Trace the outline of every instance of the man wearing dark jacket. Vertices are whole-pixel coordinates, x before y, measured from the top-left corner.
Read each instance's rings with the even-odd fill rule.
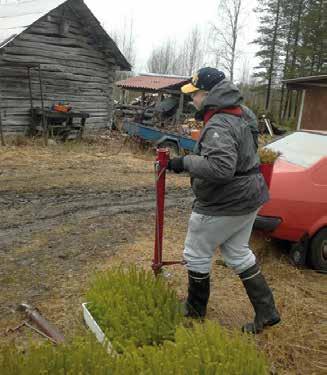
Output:
[[[258,210],[270,197],[263,177],[259,170],[259,159],[257,155],[257,136],[256,121],[252,112],[241,103],[243,99],[237,87],[225,78],[224,73],[212,68],[202,68],[193,77],[191,82],[182,88],[183,93],[192,95],[193,102],[198,111],[197,116],[203,120],[205,125],[202,130],[193,155],[171,159],[168,166],[169,170],[179,173],[186,171],[190,174],[195,199],[185,242],[184,255],[188,270],[189,284],[185,316],[204,318],[210,292],[210,276],[212,257],[219,246],[225,262],[241,279],[255,311],[254,321],[243,326],[244,332],[259,333],[267,326],[271,326],[281,321],[276,309],[273,296],[256,262],[255,256],[248,245],[253,226]]]

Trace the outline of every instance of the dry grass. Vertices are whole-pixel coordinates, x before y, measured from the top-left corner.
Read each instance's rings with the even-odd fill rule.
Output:
[[[93,188],[96,184],[97,188],[109,189],[123,189],[127,186],[153,185],[153,155],[149,152],[145,154],[140,152],[138,148],[120,138],[103,139],[99,141],[89,138],[82,142],[73,142],[51,145],[47,148],[40,146],[40,140],[32,140],[20,141],[19,146],[13,145],[5,147],[0,147],[0,176],[1,180],[0,191],[9,191],[28,192],[57,188],[67,188],[74,187]],[[178,186],[185,186],[188,182],[188,178],[173,178],[173,185]]]
[[[136,264],[147,269],[151,266],[153,250],[154,212],[139,212],[135,214],[127,214],[111,217],[61,221],[53,228],[32,233],[27,243],[18,238],[9,252],[0,252],[0,334],[6,328],[16,326],[22,318],[13,312],[15,303],[20,302],[30,293],[28,301],[36,304],[45,315],[69,335],[82,329],[80,309],[88,279],[96,269],[101,269],[121,264]],[[44,148],[36,142],[20,141],[13,145],[0,149],[0,199],[2,193],[9,192],[24,196],[29,193],[43,195],[50,189],[85,191],[116,191],[153,185],[152,154],[131,153],[130,145],[125,145],[121,150],[121,139],[103,139],[99,142],[89,138],[86,142],[54,145]],[[256,235],[251,240],[265,275],[274,292],[283,320],[282,324],[269,330],[256,338],[259,348],[265,351],[272,365],[273,374],[325,374],[327,370],[327,311],[326,276],[307,270],[299,270],[291,266],[281,248]],[[232,328],[238,327],[252,317],[252,309],[240,282],[229,269],[215,263],[213,268],[212,287],[208,317]],[[181,259],[185,234],[190,210],[177,207],[168,211],[166,219],[164,252],[166,260]],[[184,267],[174,266],[166,269],[170,275],[168,279],[181,298],[185,297],[187,276]],[[188,186],[188,177],[169,175],[167,188]],[[16,340],[23,342],[30,333],[24,330],[13,335]],[[18,212],[25,221],[26,213],[22,210]],[[10,340],[10,335],[0,340]]]
[[[281,253],[281,249],[275,245],[267,242],[257,233],[252,239],[252,246],[255,250],[267,280],[273,289],[277,304],[282,316],[282,324],[268,330],[256,338],[259,348],[265,351],[271,363],[272,372],[277,374],[321,374],[326,373],[327,363],[327,323],[325,276],[309,270],[299,270],[290,265],[286,256]],[[214,262],[212,277],[212,288],[209,306],[208,319],[215,320],[230,328],[237,328],[253,317],[252,308],[250,304],[240,281],[229,269]],[[147,231],[139,234],[135,244],[128,246],[124,246],[102,267],[106,268],[122,264],[137,264],[147,269],[151,266],[153,250],[153,227],[149,227]],[[166,220],[164,253],[167,260],[181,260],[185,232],[187,227],[187,216],[185,212],[175,211],[170,211]],[[169,282],[178,292],[181,299],[186,297],[187,283],[187,277],[186,270],[181,266],[173,266],[165,269]],[[151,222],[155,221],[152,216]]]

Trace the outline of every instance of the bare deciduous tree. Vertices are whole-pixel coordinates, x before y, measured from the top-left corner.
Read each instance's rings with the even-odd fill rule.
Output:
[[[242,0],[218,0],[219,17],[219,21],[215,24],[212,25],[215,44],[214,51],[215,56],[219,56],[220,63],[229,73],[232,82],[234,78],[235,61],[236,62],[238,55],[237,45],[239,33],[241,26]]]
[[[161,45],[153,50],[148,60],[147,65],[147,69],[149,72],[163,74],[176,74],[177,66],[176,67],[177,62],[176,45],[175,41],[169,39]]]
[[[201,31],[196,25],[191,31],[184,41],[181,44],[177,45],[175,41],[169,39],[161,45],[153,50],[147,62],[147,70],[150,72],[162,74],[192,75],[194,71],[201,67],[203,61],[204,51],[204,43]]]
[[[184,43],[184,48],[182,49],[184,56],[184,61],[183,74],[192,75],[193,72],[201,67],[203,60],[204,53],[203,46],[204,45],[202,35],[200,30],[198,26],[195,26],[191,31]]]
[[[129,18],[125,18],[123,24],[119,29],[113,30],[110,34],[112,38],[118,46],[122,52],[129,63],[134,67],[136,59],[135,36],[134,21],[133,16]]]

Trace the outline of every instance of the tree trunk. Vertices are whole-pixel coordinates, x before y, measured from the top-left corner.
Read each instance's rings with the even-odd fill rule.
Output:
[[[266,97],[265,110],[268,111],[270,106],[271,91],[272,83],[274,68],[276,53],[276,47],[278,32],[279,22],[280,18],[280,14],[281,0],[278,0],[277,3],[276,16],[274,26],[273,36],[272,43],[272,48],[270,61],[270,65],[268,73],[268,81]]]

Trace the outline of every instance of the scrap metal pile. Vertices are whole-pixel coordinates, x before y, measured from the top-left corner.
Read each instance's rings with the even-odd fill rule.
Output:
[[[130,102],[130,104],[116,104],[114,116],[114,124],[117,129],[121,130],[123,121],[126,119],[145,125],[164,129],[167,131],[175,132],[187,135],[191,135],[191,130],[195,129],[199,129],[202,127],[202,123],[194,119],[195,109],[189,101],[185,101],[182,112],[178,114],[179,100],[179,96],[168,95],[163,97],[161,101],[158,100],[158,94],[151,94],[144,97],[139,97]]]

